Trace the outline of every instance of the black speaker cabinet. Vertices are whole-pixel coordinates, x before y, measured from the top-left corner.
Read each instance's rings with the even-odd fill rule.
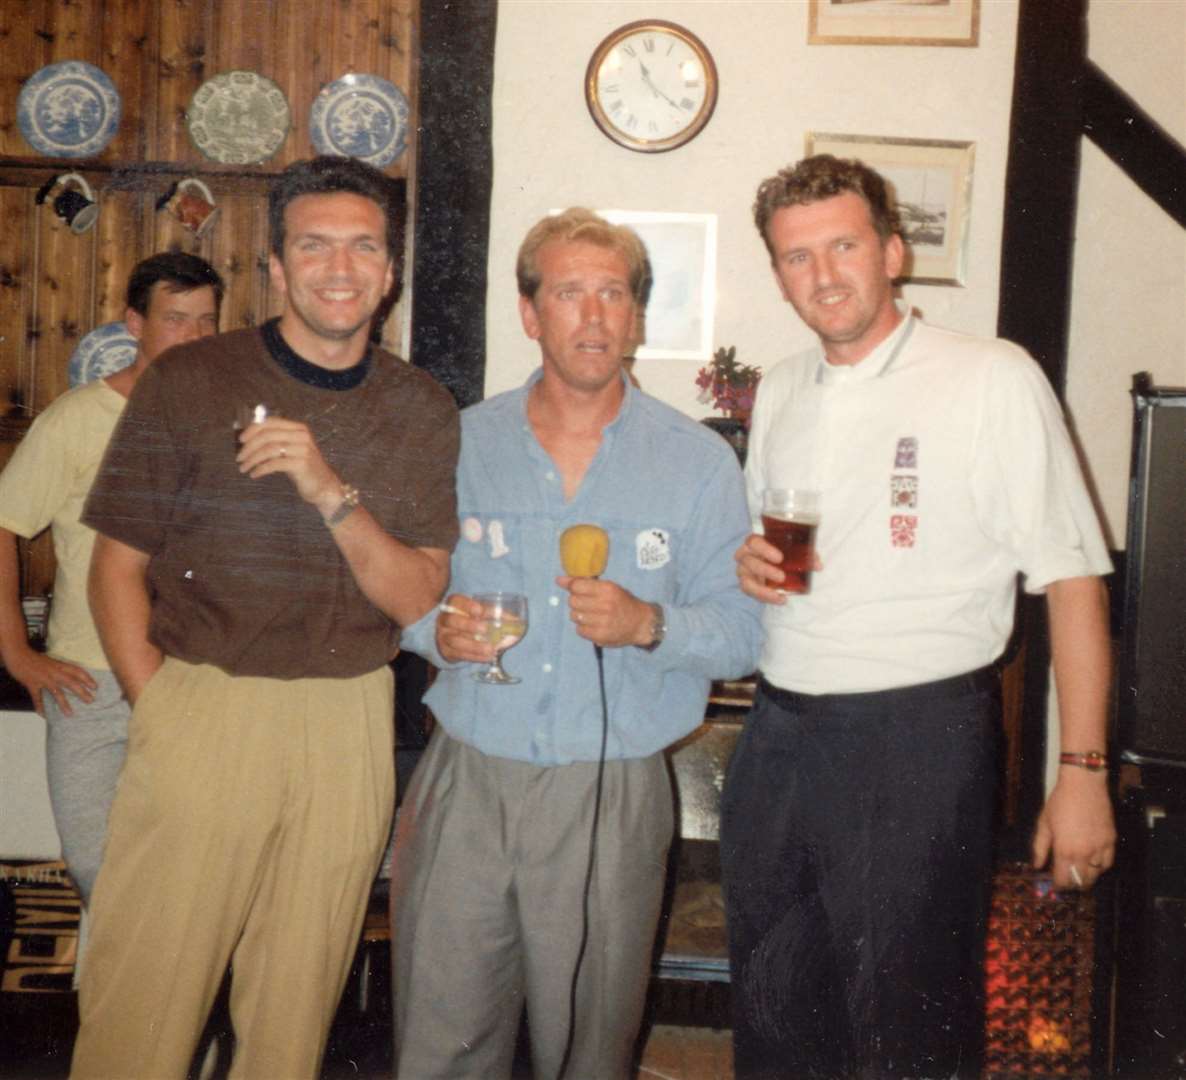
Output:
[[[1186,1080],[1186,807],[1134,789],[1120,804],[1118,818],[1120,841],[1117,869],[1118,899],[1116,926],[1116,984],[1112,1062],[1115,1075],[1136,1080]]]
[[[1117,742],[1122,759],[1134,763],[1180,767],[1186,785],[1186,389],[1153,388],[1147,374],[1139,374],[1133,380],[1134,430],[1129,494],[1124,624],[1122,633],[1117,702]]]

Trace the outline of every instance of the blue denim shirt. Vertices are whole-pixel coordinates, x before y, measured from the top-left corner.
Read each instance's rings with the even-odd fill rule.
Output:
[[[487,686],[472,680],[475,664],[448,665],[435,650],[435,610],[404,631],[401,643],[443,669],[425,699],[448,734],[489,754],[550,766],[598,759],[601,715],[594,646],[577,634],[568,611],[568,593],[554,583],[562,573],[558,539],[568,525],[599,524],[610,536],[609,560],[604,575],[641,599],[663,605],[668,629],[662,645],[650,652],[630,646],[603,650],[610,725],[606,755],[611,759],[644,758],[679,739],[702,722],[710,680],[745,676],[756,668],[761,641],[759,605],[739,591],[732,555],[750,530],[741,474],[734,453],[717,434],[628,385],[620,413],[604,430],[601,445],[571,503],[565,501],[561,474],[533,434],[526,413],[527,392],[542,372],[537,371],[526,385],[464,410],[457,499],[462,532],[451,562],[450,593],[513,591],[528,595],[529,627],[526,637],[503,656],[503,667],[523,681],[511,686]]]

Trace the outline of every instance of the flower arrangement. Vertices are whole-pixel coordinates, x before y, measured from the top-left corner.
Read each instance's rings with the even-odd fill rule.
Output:
[[[748,428],[757,386],[762,376],[762,370],[755,366],[740,364],[736,361],[736,347],[721,347],[715,353],[711,364],[699,370],[695,384],[702,389],[698,399],[703,404],[713,403],[714,408],[733,418],[743,420]]]

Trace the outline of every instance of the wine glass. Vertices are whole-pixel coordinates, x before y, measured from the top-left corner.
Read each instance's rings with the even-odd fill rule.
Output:
[[[504,652],[518,643],[527,632],[528,624],[528,608],[527,597],[521,594],[499,592],[474,595],[474,599],[482,605],[484,611],[482,616],[487,628],[484,637],[494,646],[495,656],[489,667],[474,673],[473,678],[479,682],[495,685],[508,685],[520,682],[519,678],[506,674],[501,665],[501,657]]]

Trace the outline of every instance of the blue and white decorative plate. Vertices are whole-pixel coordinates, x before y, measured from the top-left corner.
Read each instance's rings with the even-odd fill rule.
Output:
[[[98,327],[83,337],[69,360],[68,371],[69,387],[75,387],[109,375],[128,366],[134,361],[138,345],[137,340],[131,335],[123,321],[116,321]]]
[[[213,76],[202,84],[191,99],[186,116],[188,130],[191,140],[206,157],[217,162],[235,164],[259,163],[273,156],[285,141],[290,125],[290,110],[284,93],[275,82],[255,72],[236,70]]]
[[[354,157],[377,167],[387,166],[406,150],[410,110],[408,100],[402,91],[389,81],[375,75],[350,73],[327,85],[315,98],[310,113],[310,136],[318,153]]]
[[[46,157],[81,158],[98,154],[116,135],[122,110],[121,98],[110,78],[99,68],[83,61],[64,61],[43,67],[25,82],[18,96],[17,118],[20,131],[27,143]]]

